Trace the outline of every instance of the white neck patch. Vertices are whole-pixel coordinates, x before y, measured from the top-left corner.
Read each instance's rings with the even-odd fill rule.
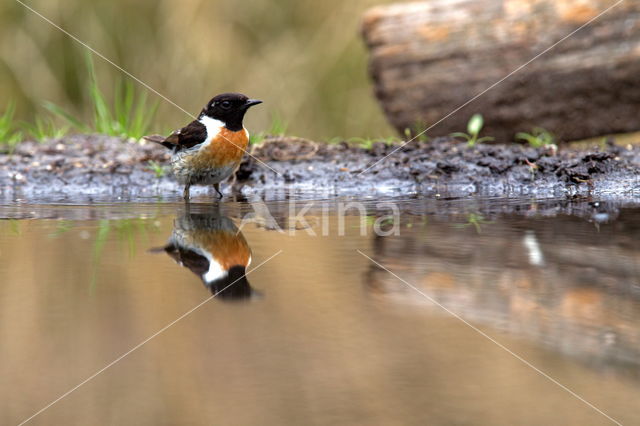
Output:
[[[203,115],[197,120],[201,123],[206,127],[207,135],[204,144],[208,145],[214,137],[216,137],[220,130],[225,127],[225,123],[219,120],[210,117],[206,115]]]

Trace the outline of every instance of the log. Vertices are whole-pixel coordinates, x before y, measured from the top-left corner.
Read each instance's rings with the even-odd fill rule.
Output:
[[[402,134],[409,128],[415,133],[432,125],[613,5],[616,0],[433,0],[376,7],[365,12],[361,31],[370,52],[369,70],[375,86],[375,93],[392,125]],[[640,0],[625,0],[464,107],[429,130],[429,135],[442,135],[466,130],[468,120],[473,113],[480,112],[485,118],[484,134],[503,142],[513,141],[515,133],[542,127],[556,135],[559,140],[573,140],[640,130]]]

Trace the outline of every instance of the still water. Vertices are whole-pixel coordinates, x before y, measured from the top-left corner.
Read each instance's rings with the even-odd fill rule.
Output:
[[[0,307],[0,425],[19,424],[120,357],[128,354],[27,422],[34,425],[446,424],[558,424],[569,425],[614,424],[608,416],[624,424],[640,424],[640,209],[597,204],[590,200],[536,202],[525,200],[392,200],[400,216],[388,217],[390,207],[364,200],[364,217],[353,207],[344,216],[339,202],[315,201],[298,221],[294,217],[306,204],[227,202],[220,208],[197,202],[188,211],[182,203],[67,205],[4,205],[0,211]]]

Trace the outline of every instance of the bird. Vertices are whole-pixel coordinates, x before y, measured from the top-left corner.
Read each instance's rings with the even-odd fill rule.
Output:
[[[243,119],[248,109],[261,103],[261,100],[249,98],[243,94],[230,92],[217,95],[210,100],[202,109],[196,120],[173,132],[167,137],[156,135],[145,136],[144,139],[160,144],[171,150],[172,154],[170,162],[173,173],[178,182],[184,186],[183,197],[187,203],[190,198],[190,186],[195,185],[212,185],[218,194],[219,198],[223,197],[220,188],[220,183],[230,177],[238,168],[249,142],[249,133],[243,125]]]
[[[175,218],[173,233],[164,247],[151,249],[150,252],[164,252],[180,265],[190,270],[199,277],[212,294],[223,300],[239,300],[246,299],[260,294],[253,290],[246,277],[246,269],[251,263],[251,250],[247,241],[231,219],[217,212],[212,213],[206,212],[195,213],[187,212]]]

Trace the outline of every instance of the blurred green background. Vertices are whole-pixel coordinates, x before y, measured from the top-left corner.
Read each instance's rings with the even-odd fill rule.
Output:
[[[366,52],[359,33],[360,19],[366,8],[393,0],[213,0],[22,0],[27,4],[190,112],[197,114],[212,95],[225,91],[239,91],[265,101],[264,107],[253,109],[247,120],[247,127],[254,132],[268,130],[274,120],[285,121],[288,134],[317,139],[336,137],[386,137],[394,134],[376,102],[368,76]],[[0,9],[0,112],[14,99],[16,105],[16,119],[29,121],[46,112],[42,107],[43,100],[54,102],[77,116],[88,120],[91,115],[88,73],[85,58],[86,49],[14,0],[3,0]],[[158,113],[152,127],[156,133],[183,126],[190,119],[182,111],[149,92],[149,100],[160,100]],[[98,84],[107,97],[113,96],[116,80],[126,78],[117,68],[94,56]],[[136,85],[138,92],[147,91],[143,86]]]

